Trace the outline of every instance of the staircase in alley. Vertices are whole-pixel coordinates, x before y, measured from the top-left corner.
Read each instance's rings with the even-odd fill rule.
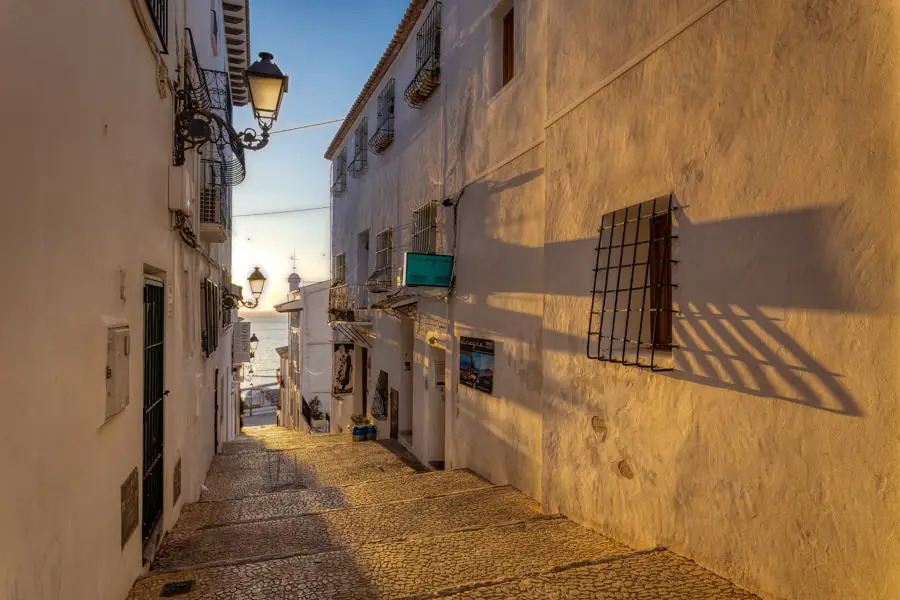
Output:
[[[128,600],[166,597],[219,600],[328,599],[349,600],[434,597],[500,599],[594,598],[748,599],[756,597],[674,553],[661,549],[635,550],[559,516],[543,515],[535,502],[509,486],[496,486],[466,470],[429,472],[400,446],[390,442],[352,443],[347,435],[306,435],[273,426],[247,428],[214,459],[200,502],[186,506],[174,530],[168,533],[148,575],[135,583]]]

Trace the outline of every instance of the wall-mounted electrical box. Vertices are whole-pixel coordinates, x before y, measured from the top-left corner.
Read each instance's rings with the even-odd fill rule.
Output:
[[[107,336],[106,389],[106,401],[105,420],[122,411],[129,404],[130,368],[130,338],[129,327],[125,326],[108,327]]]

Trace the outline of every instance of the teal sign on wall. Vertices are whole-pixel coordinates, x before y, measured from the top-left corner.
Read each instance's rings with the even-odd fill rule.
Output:
[[[406,253],[405,257],[404,280],[404,285],[410,287],[450,287],[452,278],[454,257],[450,255],[445,255],[410,253]]]

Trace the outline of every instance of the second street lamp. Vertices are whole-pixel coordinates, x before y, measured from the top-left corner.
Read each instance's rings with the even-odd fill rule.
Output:
[[[255,333],[251,336],[249,343],[249,346],[252,353],[255,353],[259,345],[259,340]]]

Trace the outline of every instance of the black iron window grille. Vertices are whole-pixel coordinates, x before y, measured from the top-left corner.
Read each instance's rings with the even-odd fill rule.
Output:
[[[332,286],[338,286],[346,283],[346,253],[340,253],[334,256]]]
[[[663,371],[672,369],[673,332],[673,290],[672,265],[678,262],[672,258],[672,240],[677,238],[672,232],[675,196],[669,195],[610,213],[602,216],[596,259],[587,345],[588,358]]]
[[[355,136],[354,157],[349,167],[349,172],[354,178],[358,178],[367,170],[368,160],[368,120],[365,116],[355,131]]]
[[[414,108],[420,108],[431,95],[440,83],[441,34],[441,19],[442,7],[441,2],[437,1],[425,19],[417,34],[417,56],[416,73],[404,94],[407,104]]]
[[[336,158],[333,163],[333,184],[331,188],[332,194],[335,197],[340,196],[347,188],[347,181],[346,177],[347,169],[347,149],[343,148]]]
[[[221,317],[219,312],[221,309],[221,302],[218,285],[207,279],[201,283],[202,312],[202,346],[205,356],[209,357],[218,348],[219,332]]]
[[[227,164],[221,160],[202,159],[201,164],[200,197],[200,222],[208,224],[221,224],[226,231],[230,231],[231,201],[232,192],[229,186],[229,169]]]
[[[167,53],[168,35],[168,0],[146,0],[146,4],[161,44],[162,53]]]
[[[369,149],[376,154],[381,154],[389,147],[394,138],[395,89],[395,79],[391,78],[382,90],[378,97],[378,108],[377,127],[375,132],[369,142]]]
[[[393,288],[393,258],[394,242],[393,238],[394,230],[389,228],[376,235],[376,248],[375,252],[376,266],[373,276],[375,285],[373,291],[386,291]]]
[[[437,250],[437,225],[438,203],[435,201],[429,201],[413,212],[411,224],[411,243],[410,248],[413,253],[435,254]]]

